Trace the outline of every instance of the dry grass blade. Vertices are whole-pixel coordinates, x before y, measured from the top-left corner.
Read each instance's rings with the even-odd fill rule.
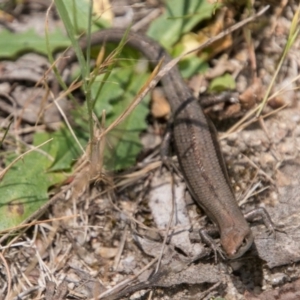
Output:
[[[11,290],[11,280],[12,280],[9,266],[8,265],[6,260],[1,252],[0,253],[0,258],[2,261],[6,271],[7,277],[7,295],[8,295],[10,294]],[[7,297],[6,295],[5,299],[9,299],[8,296]]]
[[[90,149],[90,178],[98,180],[99,174],[104,174],[104,152],[107,145],[105,137],[100,134],[104,131],[105,131],[106,113],[104,110],[102,113],[101,123],[100,125],[96,116],[94,116],[95,122],[98,128],[93,130],[95,131],[95,132],[93,136],[93,141],[91,142]]]
[[[254,115],[258,110],[259,108],[257,105],[257,107],[248,112],[243,118],[236,123],[224,134],[219,138],[221,140],[227,138],[231,133],[235,132],[239,132],[243,130],[249,126],[250,125],[258,121],[258,117],[257,119]],[[286,104],[273,111],[262,116],[264,118],[266,118],[277,113],[282,110],[288,106],[288,104]]]
[[[229,135],[234,132],[238,132],[244,129],[251,124],[255,122],[258,120],[256,116],[254,116],[258,111],[260,107],[259,105],[251,110],[242,118],[229,129],[228,129],[226,133],[221,136],[220,139],[224,139],[225,138]],[[286,84],[286,85],[282,87],[271,95],[268,99],[267,101],[269,101],[281,94],[289,85],[290,84]],[[288,106],[288,104],[286,104],[271,112],[264,115],[263,117],[265,118],[274,114],[275,114]],[[292,83],[296,82],[300,77],[300,75],[299,75],[294,78],[291,82]]]
[[[75,201],[84,193],[91,182],[99,183],[100,181],[106,185],[103,194],[107,193],[115,188],[114,183],[112,179],[108,174],[104,168],[104,152],[107,145],[106,141],[106,137],[102,135],[106,118],[105,111],[103,111],[102,116],[102,124],[99,123],[97,117],[93,115],[94,119],[94,131],[92,141],[90,141],[87,147],[86,153],[88,154],[82,157],[82,162],[83,161],[74,173],[75,177],[73,182],[72,197]]]
[[[256,117],[258,117],[262,112],[262,111],[266,104],[269,97],[269,95],[277,77],[282,66],[285,58],[286,58],[287,54],[291,48],[295,41],[297,36],[298,36],[300,30],[299,25],[300,6],[298,6],[298,8],[295,14],[294,15],[287,42],[284,49],[277,67],[273,77],[269,85],[261,104],[259,106],[258,113],[257,111]]]
[[[101,294],[96,298],[98,299],[102,299],[106,297],[112,296],[117,294],[118,292],[119,291],[123,289],[132,282],[136,279],[144,272],[147,270],[158,261],[158,258],[155,258],[148,264],[143,268],[136,274],[129,279],[127,279],[121,282],[109,290]]]
[[[21,296],[24,292],[24,294],[28,293],[30,294],[32,290],[30,289],[27,290],[22,293],[18,294],[19,291],[22,290],[22,287],[27,280],[28,283],[28,277],[31,271],[35,268],[38,263],[43,264],[41,265],[46,267],[44,268],[40,268],[43,269],[42,276],[45,276],[46,272],[49,277],[49,273],[47,269],[47,267],[41,259],[41,256],[43,256],[47,249],[52,243],[55,235],[56,235],[58,229],[57,225],[49,234],[46,241],[43,245],[43,248],[38,251],[36,249],[34,258],[30,261],[30,263],[22,273],[22,279],[18,281],[16,285],[9,295],[8,293],[8,299],[17,299],[22,298]],[[41,285],[38,285],[34,288],[38,289],[41,289]],[[31,240],[31,243],[34,243],[36,236]],[[41,279],[45,282],[45,278]]]
[[[57,218],[54,218],[47,220],[34,221],[29,223],[17,225],[18,226],[13,227],[0,231],[0,235],[6,232],[11,232],[25,228],[29,228],[32,226],[41,224],[45,223],[49,223],[54,221],[58,221],[67,219],[77,217],[77,215],[72,215],[70,216],[61,217]],[[2,250],[11,247],[9,246],[0,246],[1,251]]]
[[[58,99],[54,99],[54,102],[56,106],[64,120],[74,139],[79,147],[83,153],[84,155],[85,153],[85,152],[81,144],[77,138],[77,137],[74,132],[71,125],[68,120],[67,117],[64,112],[61,108],[58,102],[58,100],[65,96],[65,95],[70,93],[72,90],[76,90],[77,88],[81,86],[82,83],[80,82],[76,84],[75,84],[64,93],[61,95],[60,95]]]
[[[13,120],[11,120],[8,125],[3,135],[1,140],[0,141],[0,148],[1,148],[4,141],[9,131],[10,127],[13,122]],[[0,178],[1,180],[1,176]]]
[[[117,179],[120,178],[120,181],[116,183],[116,187],[119,187],[121,191],[124,188],[128,187],[129,185],[134,183],[148,175],[150,172],[160,167],[161,167],[162,163],[163,162],[157,161],[148,164],[141,169],[137,171],[131,172],[128,174],[122,175],[119,177],[117,177]]]

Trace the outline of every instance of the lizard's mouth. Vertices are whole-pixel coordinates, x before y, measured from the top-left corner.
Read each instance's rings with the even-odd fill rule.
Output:
[[[234,236],[229,237],[227,236],[222,243],[222,245],[225,251],[227,259],[235,259],[240,257],[252,246],[253,242],[254,239],[251,231],[249,231],[247,235],[241,238],[241,236],[237,234],[232,235]]]

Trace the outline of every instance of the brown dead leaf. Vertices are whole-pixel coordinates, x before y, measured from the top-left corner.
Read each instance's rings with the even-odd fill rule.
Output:
[[[247,109],[247,110],[251,108],[261,99],[262,95],[262,84],[260,79],[258,78],[256,78],[252,84],[239,96],[239,99],[242,106],[242,108]]]
[[[103,258],[110,259],[115,257],[118,251],[118,248],[102,247],[100,247],[96,253],[100,255]]]
[[[95,14],[105,20],[111,23],[114,18],[114,13],[113,13],[111,4],[110,4],[109,0],[94,0],[93,5],[93,9]]]
[[[236,115],[241,111],[241,107],[239,103],[234,103],[236,104],[233,104],[227,107],[224,113],[224,119],[229,118]]]
[[[268,102],[268,104],[271,108],[276,109],[281,107],[285,105],[286,104],[283,98],[284,97],[279,97],[281,96],[273,98]]]
[[[166,118],[169,116],[170,112],[170,106],[164,95],[164,94],[161,88],[155,88],[152,93],[152,102],[151,109],[152,115],[156,118]]]
[[[14,17],[14,16],[2,10],[0,10],[0,20],[3,22],[9,22],[9,23],[13,22],[15,18]]]
[[[218,112],[217,116],[218,120],[223,120],[231,118],[238,115],[241,111],[241,105],[238,103],[233,104],[225,108],[222,108],[225,106],[221,103],[219,104],[214,106],[214,110],[215,109],[212,113],[214,116],[216,111],[217,112]],[[217,108],[219,109],[216,109]]]
[[[226,73],[226,72],[233,73],[238,69],[238,68],[237,64],[233,61],[228,59],[228,56],[226,55],[222,55],[217,61],[216,65],[212,68],[208,70],[205,74],[206,79],[210,80],[222,75]]]
[[[210,24],[206,27],[197,33],[198,37],[197,39],[199,43],[200,45],[210,39],[210,37],[215,36],[221,32],[233,22],[229,23],[227,17],[227,10],[225,9],[226,10],[221,10],[219,11],[214,23]],[[226,35],[221,39],[215,42],[208,47],[208,51],[206,51],[205,59],[208,60],[215,56],[217,54],[223,51],[231,46],[233,42],[232,41],[232,36],[230,35]],[[200,55],[203,56],[203,54]]]

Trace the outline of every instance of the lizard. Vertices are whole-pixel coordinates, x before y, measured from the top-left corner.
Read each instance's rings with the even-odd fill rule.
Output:
[[[210,119],[205,115],[201,106],[191,90],[184,81],[177,66],[174,66],[161,80],[165,93],[170,105],[173,116],[173,133],[175,148],[181,170],[188,188],[193,198],[217,227],[220,235],[220,243],[227,258],[232,259],[242,256],[253,244],[254,238],[246,218],[242,213],[235,198],[228,176],[224,161],[217,138],[216,130]],[[172,58],[156,41],[142,34],[134,32],[129,32],[126,38],[126,44],[142,53],[154,66],[163,58],[164,65],[170,62]],[[99,31],[92,34],[89,41],[91,46],[100,45],[104,43],[119,43],[123,38],[126,30],[113,28]],[[261,215],[268,229],[274,232],[274,226],[266,210],[259,208],[259,212],[252,211],[247,214],[248,219]],[[76,60],[76,54],[72,48],[66,54],[66,59],[61,59],[58,69],[61,73],[70,62]],[[85,50],[88,44],[87,39],[83,37],[80,41],[80,47]],[[209,244],[214,245],[204,233],[204,237]]]

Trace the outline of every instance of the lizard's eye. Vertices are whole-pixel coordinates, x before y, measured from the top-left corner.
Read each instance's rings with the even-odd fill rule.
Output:
[[[241,247],[242,248],[246,247],[249,240],[248,237],[245,237],[243,240]]]
[[[253,236],[251,231],[250,230],[249,234],[248,234],[245,236],[239,249],[237,252],[240,256],[244,254],[251,246],[253,243]]]

